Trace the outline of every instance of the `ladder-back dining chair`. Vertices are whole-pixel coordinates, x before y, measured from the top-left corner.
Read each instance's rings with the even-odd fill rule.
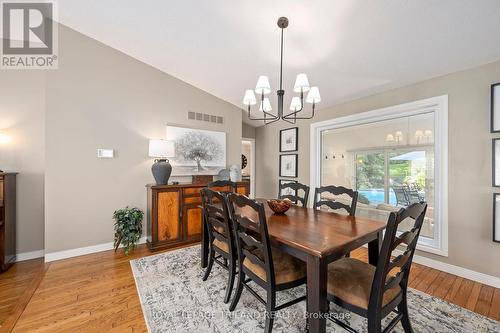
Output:
[[[276,292],[286,290],[306,283],[306,270],[305,263],[271,246],[268,231],[265,212],[263,204],[250,199],[242,195],[230,194],[228,204],[231,218],[232,218],[238,256],[238,285],[229,309],[233,312],[239,301],[244,287],[266,307],[265,333],[270,333],[272,330],[275,312],[304,300],[305,296],[294,299],[277,307],[276,302]],[[267,295],[266,301],[253,289],[248,285],[252,281],[265,290]]]
[[[228,271],[228,278],[224,303],[228,303],[230,298],[233,287],[236,274],[236,260],[237,256],[230,218],[229,215],[227,201],[227,195],[204,187],[201,191],[202,204],[205,223],[208,233],[209,249],[208,264],[203,278],[203,282],[207,280],[211,272],[214,262],[218,264]],[[218,260],[222,258],[223,262]]]
[[[358,192],[348,188],[341,186],[337,186],[332,185],[320,187],[315,189],[314,200],[314,209],[320,209],[323,205],[333,210],[345,209],[349,215],[354,216],[355,214],[358,196]],[[333,196],[348,195],[351,199],[351,204],[349,205],[336,200],[333,198],[325,198],[321,196],[325,193],[327,193]]]
[[[288,199],[295,204],[300,203],[302,207],[306,207],[308,202],[310,188],[306,185],[297,182],[295,183],[287,183],[279,185],[279,189],[278,198],[281,199]],[[283,194],[287,190],[291,190],[293,194]]]
[[[328,300],[344,308],[368,319],[368,333],[382,333],[381,320],[392,312],[396,314],[383,331],[390,332],[400,320],[406,333],[413,332],[410,321],[407,304],[407,288],[409,275],[413,257],[427,208],[427,204],[423,202],[413,204],[390,214],[378,261],[376,267],[362,261],[351,258],[343,258],[330,264],[328,268],[328,279],[327,286]],[[398,227],[401,222],[408,219],[414,221],[411,229],[397,235]],[[343,322],[333,316],[328,317],[349,332],[357,332]],[[394,258],[390,257],[398,246],[404,246],[403,252]]]

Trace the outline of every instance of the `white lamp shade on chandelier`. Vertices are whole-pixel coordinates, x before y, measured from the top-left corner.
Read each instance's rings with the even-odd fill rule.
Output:
[[[321,100],[320,92],[318,87],[311,87],[307,97],[306,100],[307,103],[319,103]]]
[[[256,98],[254,93],[253,90],[249,89],[245,91],[244,99],[243,100],[243,104],[246,105],[255,105],[256,103]]]
[[[160,158],[168,158],[175,157],[175,144],[174,142],[169,140],[155,139],[151,139],[149,142],[149,157]]]
[[[271,91],[269,80],[270,79],[266,76],[262,75],[263,76],[259,76],[256,86],[255,91],[258,94],[263,94],[265,95],[270,93]]]
[[[268,112],[272,111],[272,109],[269,98],[266,97],[260,104],[259,111],[263,111]]]
[[[302,108],[302,104],[300,98],[297,96],[296,96],[292,98],[290,106],[290,110],[293,111],[297,111],[301,109]]]
[[[306,74],[302,73],[297,75],[294,87],[294,92],[299,93],[308,91],[310,88],[309,82]]]

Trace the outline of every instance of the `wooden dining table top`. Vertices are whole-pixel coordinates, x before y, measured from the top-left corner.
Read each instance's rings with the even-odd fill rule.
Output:
[[[350,216],[292,205],[290,209],[284,214],[275,214],[269,207],[265,199],[258,199],[256,200],[264,205],[267,222],[268,231],[271,241],[282,243],[307,253],[321,258],[335,254],[335,252],[344,253],[363,245],[367,243],[367,239],[386,227],[386,222],[377,221],[361,217]],[[247,207],[243,207],[241,212],[248,217],[258,221],[255,211]]]

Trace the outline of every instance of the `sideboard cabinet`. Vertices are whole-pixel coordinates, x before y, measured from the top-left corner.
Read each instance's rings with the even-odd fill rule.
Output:
[[[201,240],[202,228],[202,215],[200,190],[207,185],[199,184],[181,184],[179,185],[147,185],[147,246],[152,251],[175,247],[181,245],[197,242]],[[237,182],[237,193],[249,195],[249,182]],[[220,191],[225,189],[214,189]]]
[[[0,271],[2,272],[8,269],[16,260],[16,173],[0,173]]]

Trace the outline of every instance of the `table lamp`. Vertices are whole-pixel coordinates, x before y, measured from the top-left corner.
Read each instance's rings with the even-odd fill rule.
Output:
[[[175,145],[173,141],[164,140],[160,139],[151,139],[149,142],[149,157],[155,157],[155,162],[152,167],[152,172],[155,179],[157,185],[167,185],[171,174],[172,168],[167,158],[175,157]]]

